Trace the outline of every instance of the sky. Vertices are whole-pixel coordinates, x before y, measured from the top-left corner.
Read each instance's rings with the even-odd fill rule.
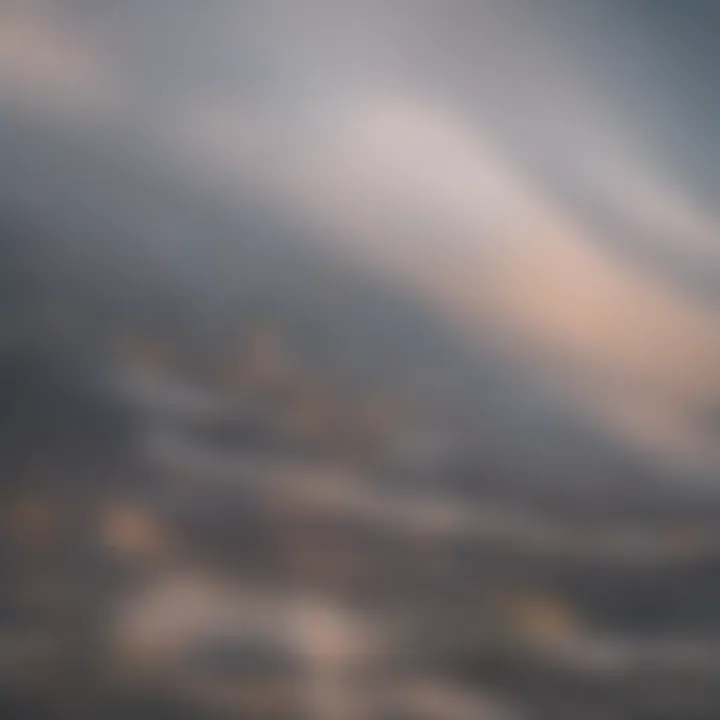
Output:
[[[127,131],[158,150],[156,155],[202,179],[228,202],[250,184],[278,208],[316,225],[337,249],[429,299],[467,338],[497,337],[584,413],[625,440],[669,458],[718,466],[717,431],[708,420],[720,407],[720,245],[718,235],[720,89],[713,75],[720,64],[720,5],[708,0],[259,0],[246,2],[227,0],[0,0],[0,100],[43,114],[107,129],[108,137]]]

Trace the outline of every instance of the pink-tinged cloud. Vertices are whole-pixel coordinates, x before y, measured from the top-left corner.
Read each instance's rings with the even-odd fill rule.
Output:
[[[571,208],[548,196],[535,178],[525,172],[457,112],[427,101],[385,95],[351,99],[347,105],[329,109],[328,122],[310,133],[285,141],[283,163],[248,161],[248,124],[237,121],[238,135],[233,136],[233,114],[227,116],[222,134],[194,125],[196,147],[205,148],[204,161],[234,168],[241,178],[247,170],[263,167],[273,194],[324,226],[357,258],[434,298],[450,320],[472,335],[493,332],[506,338],[553,382],[573,395],[578,403],[621,435],[658,450],[701,456],[712,454],[709,439],[697,435],[693,422],[706,404],[720,398],[720,326],[715,313],[641,268],[631,266],[607,250],[601,235],[580,222]],[[644,194],[627,194],[627,215],[648,226],[671,223],[691,239],[713,229],[709,217],[689,209],[681,194],[672,194],[664,180],[638,172],[626,174],[628,188],[635,182]]]
[[[109,59],[83,35],[78,34],[44,3],[0,3],[0,95],[15,102],[22,102],[45,109],[60,108],[83,111],[91,111],[108,108],[118,90],[110,73]]]

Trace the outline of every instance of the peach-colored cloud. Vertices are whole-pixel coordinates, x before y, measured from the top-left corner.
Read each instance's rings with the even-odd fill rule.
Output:
[[[332,209],[356,205],[353,217],[344,217],[366,238],[375,238],[380,263],[391,262],[398,272],[407,273],[444,302],[449,314],[476,331],[491,327],[513,338],[527,352],[547,360],[549,369],[571,366],[586,382],[586,390],[595,400],[601,416],[623,426],[625,432],[663,448],[687,448],[692,430],[685,420],[705,403],[720,396],[720,324],[714,311],[694,304],[679,292],[604,252],[601,238],[592,238],[567,209],[551,202],[539,186],[494,151],[494,147],[460,119],[430,105],[374,106],[357,107],[344,144],[348,156],[333,156],[327,175],[328,188],[320,194]],[[617,399],[617,411],[609,409],[609,396],[597,392],[604,385],[636,390]],[[649,222],[664,222],[653,215],[654,206],[646,201],[638,209]],[[420,213],[436,231],[425,235],[412,221]],[[380,228],[373,208],[381,208],[392,222]],[[344,205],[335,200],[346,182],[351,192]],[[695,232],[700,224],[692,218],[681,229]],[[388,233],[406,234],[402,244]],[[666,202],[660,206],[670,213],[674,209]],[[392,218],[388,205],[401,216]]]
[[[106,58],[76,37],[41,3],[29,3],[0,5],[0,94],[22,100],[36,102],[64,103],[73,107],[90,108],[105,105],[111,98],[111,89],[108,82]]]
[[[492,133],[470,121],[457,107],[404,91],[384,95],[362,72],[364,90],[342,85],[342,72],[335,84],[330,80],[312,98],[312,112],[288,103],[288,117],[270,117],[243,107],[241,96],[213,100],[180,99],[175,118],[164,117],[157,134],[174,141],[193,169],[228,184],[253,182],[276,201],[326,227],[342,250],[434,298],[450,320],[470,334],[499,332],[555,383],[617,431],[644,444],[683,452],[710,444],[696,435],[692,419],[707,405],[720,400],[720,323],[714,309],[699,305],[644,269],[630,266],[604,250],[604,239],[578,221],[572,208],[551,197],[542,183],[502,150]],[[607,207],[649,236],[672,239],[680,253],[708,252],[718,229],[717,218],[670,176],[655,169],[638,145],[621,136],[602,100],[576,78],[572,62],[543,32],[523,30],[524,23],[512,23],[513,42],[493,42],[489,32],[479,57],[499,60],[497,83],[518,84],[508,101],[507,112],[537,114],[519,125],[534,143],[550,139],[561,162],[575,167]],[[0,2],[0,95],[83,108],[107,108],[119,89],[109,56],[67,24],[43,1]],[[331,43],[311,63],[301,51],[294,60],[310,63],[310,75],[333,63]],[[285,62],[285,19],[282,33],[267,45]],[[371,32],[363,41],[381,56],[387,41]],[[525,4],[518,1],[513,12],[523,16]],[[388,51],[388,69],[398,59]],[[308,15],[308,32],[316,24]]]
[[[399,97],[377,95],[328,106],[327,118],[313,129],[263,128],[268,148],[283,148],[280,154],[255,155],[248,165],[246,133],[234,147],[232,131],[222,134],[222,150],[212,160],[239,173],[263,171],[274,195],[332,230],[333,237],[360,260],[436,298],[450,320],[471,333],[499,332],[548,373],[548,379],[572,394],[599,419],[646,446],[683,453],[707,448],[694,434],[692,418],[708,401],[720,399],[720,326],[716,314],[655,277],[605,251],[603,242],[577,220],[571,209],[550,198],[537,181],[500,153],[497,145],[448,107]],[[645,174],[641,163],[627,175],[627,211],[648,226],[666,223],[694,241],[714,227],[712,219],[672,190],[670,184]],[[622,168],[598,165],[598,172],[622,174]],[[195,138],[205,148],[212,133],[205,131]],[[224,128],[232,128],[232,114]],[[600,181],[597,192],[608,189]]]
[[[646,444],[654,440],[658,447],[684,449],[691,445],[692,428],[686,421],[706,403],[720,396],[720,325],[716,312],[695,303],[650,275],[626,265],[604,252],[601,238],[592,238],[574,219],[571,212],[545,198],[540,188],[489,151],[490,144],[479,141],[475,132],[460,130],[456,118],[449,118],[444,131],[442,118],[430,109],[432,121],[424,138],[421,131],[428,109],[419,108],[416,119],[407,113],[402,121],[412,124],[406,131],[401,122],[395,129],[395,139],[385,143],[389,154],[395,142],[401,149],[410,137],[416,148],[416,161],[409,173],[436,179],[435,201],[447,194],[447,232],[465,239],[465,243],[446,243],[447,253],[456,255],[451,274],[444,276],[442,267],[428,267],[424,279],[428,290],[444,298],[448,308],[481,329],[488,319],[496,330],[512,335],[520,347],[546,359],[557,368],[574,367],[585,383],[603,417],[609,418]],[[610,396],[597,392],[604,385],[631,390],[616,397],[615,409],[610,408]],[[391,172],[391,161],[381,155],[379,174]],[[640,209],[653,221],[652,207],[647,203]],[[447,167],[454,182],[448,182],[442,172]],[[495,240],[488,252],[487,236]]]

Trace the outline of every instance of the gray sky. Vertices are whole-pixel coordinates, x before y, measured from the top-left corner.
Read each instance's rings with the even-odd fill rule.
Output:
[[[440,0],[259,0],[255,2],[164,0],[105,2],[85,0],[0,0],[0,94],[39,113],[72,116],[100,127],[126,126],[230,199],[250,182],[281,208],[323,227],[341,250],[429,298],[468,336],[495,333],[600,423],[642,446],[684,457],[712,458],[713,439],[701,420],[720,403],[720,253],[717,210],[720,92],[713,76],[719,64],[720,5],[702,0]]]

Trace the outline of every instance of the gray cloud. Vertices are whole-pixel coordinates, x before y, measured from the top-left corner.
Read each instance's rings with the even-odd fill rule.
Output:
[[[276,204],[328,228],[341,248],[432,298],[466,334],[501,333],[558,384],[569,363],[575,379],[564,388],[583,406],[627,435],[659,448],[706,448],[710,439],[697,436],[696,417],[720,395],[717,371],[720,352],[716,305],[693,298],[695,271],[717,258],[717,218],[702,190],[709,181],[693,147],[679,163],[683,113],[702,139],[709,131],[693,115],[692,94],[666,81],[674,57],[676,78],[706,66],[706,58],[688,52],[681,31],[671,32],[666,13],[641,2],[576,4],[558,0],[459,2],[216,2],[210,11],[199,3],[88,3],[77,0],[46,0],[21,11],[3,7],[4,67],[0,89],[18,95],[37,86],[39,95],[53,91],[86,112],[99,110],[161,144],[166,154],[207,177],[226,196],[250,182]],[[642,254],[632,262],[622,252],[625,230],[641,238]],[[579,188],[602,211],[588,216],[565,189]],[[720,277],[708,269],[703,282],[715,292]],[[676,108],[675,93],[686,103],[682,112]],[[698,87],[712,81],[698,73]],[[656,272],[663,261],[671,273]]]

